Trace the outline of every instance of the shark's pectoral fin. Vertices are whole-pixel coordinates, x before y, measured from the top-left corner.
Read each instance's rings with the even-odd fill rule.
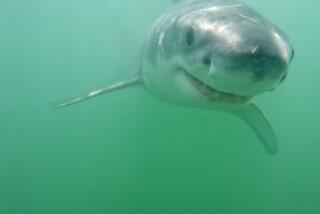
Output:
[[[133,77],[132,78],[125,81],[118,82],[112,85],[101,88],[82,95],[71,99],[59,102],[52,104],[52,107],[56,108],[60,108],[68,106],[82,102],[89,99],[106,93],[124,88],[141,83],[141,76],[142,75],[138,74]]]
[[[274,131],[269,121],[265,115],[254,103],[250,103],[250,104],[233,112],[234,113],[241,118],[253,129],[265,148],[269,153],[276,154],[278,150],[278,142]]]

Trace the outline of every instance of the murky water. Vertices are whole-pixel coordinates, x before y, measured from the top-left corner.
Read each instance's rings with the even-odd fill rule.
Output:
[[[266,153],[251,129],[239,119],[226,113],[176,106],[160,101],[139,88],[130,88],[103,96],[73,107],[57,110],[50,109],[51,102],[65,98],[127,78],[137,71],[141,44],[153,21],[171,4],[169,0],[163,1],[131,0],[118,1],[96,0],[47,1],[43,0],[21,1],[1,0],[0,5],[0,91],[1,97],[0,118],[0,213],[9,214],[105,213],[116,214],[184,213],[259,214],[316,214],[320,212],[319,200],[320,196],[320,139],[319,135],[320,107],[320,70],[318,60],[320,46],[319,11],[320,3],[311,0],[301,1],[294,0],[270,1],[246,0],[245,2],[258,10],[287,32],[296,50],[296,55],[286,82],[275,92],[256,97],[256,102],[268,115],[279,138],[280,150],[276,157]]]

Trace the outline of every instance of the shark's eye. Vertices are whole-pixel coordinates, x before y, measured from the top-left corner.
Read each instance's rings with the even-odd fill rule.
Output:
[[[207,56],[203,58],[202,63],[203,64],[207,66],[208,66],[212,63],[211,62],[210,56]]]
[[[189,27],[186,33],[186,42],[188,47],[189,47],[193,44],[194,40],[194,29],[191,27]]]

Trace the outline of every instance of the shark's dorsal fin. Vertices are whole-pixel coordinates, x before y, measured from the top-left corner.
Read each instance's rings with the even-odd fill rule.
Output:
[[[185,1],[187,0],[173,0],[172,1],[174,4]]]
[[[114,84],[92,91],[77,97],[63,101],[52,104],[52,107],[56,108],[60,108],[68,106],[79,103],[94,97],[113,91],[125,88],[129,86],[135,85],[140,83],[142,82],[140,74],[136,74],[136,75],[129,79],[125,81],[118,82]]]
[[[241,118],[253,129],[265,148],[268,152],[272,154],[276,154],[278,150],[278,142],[274,131],[269,121],[266,116],[254,103],[251,103],[246,106],[235,111],[231,113],[233,113]]]
[[[206,0],[171,0],[174,4],[186,1],[208,1]]]

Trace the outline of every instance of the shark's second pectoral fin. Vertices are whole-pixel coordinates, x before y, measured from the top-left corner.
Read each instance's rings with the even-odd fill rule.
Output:
[[[250,104],[233,112],[234,113],[241,118],[253,129],[265,148],[269,153],[276,154],[278,150],[278,142],[274,131],[269,121],[266,116],[254,103],[250,103]]]
[[[106,93],[124,88],[141,83],[141,78],[140,74],[138,74],[133,77],[132,78],[125,81],[118,82],[114,84],[92,91],[77,97],[67,100],[59,102],[52,104],[52,107],[56,108],[60,108],[68,106],[82,102],[89,99]]]

